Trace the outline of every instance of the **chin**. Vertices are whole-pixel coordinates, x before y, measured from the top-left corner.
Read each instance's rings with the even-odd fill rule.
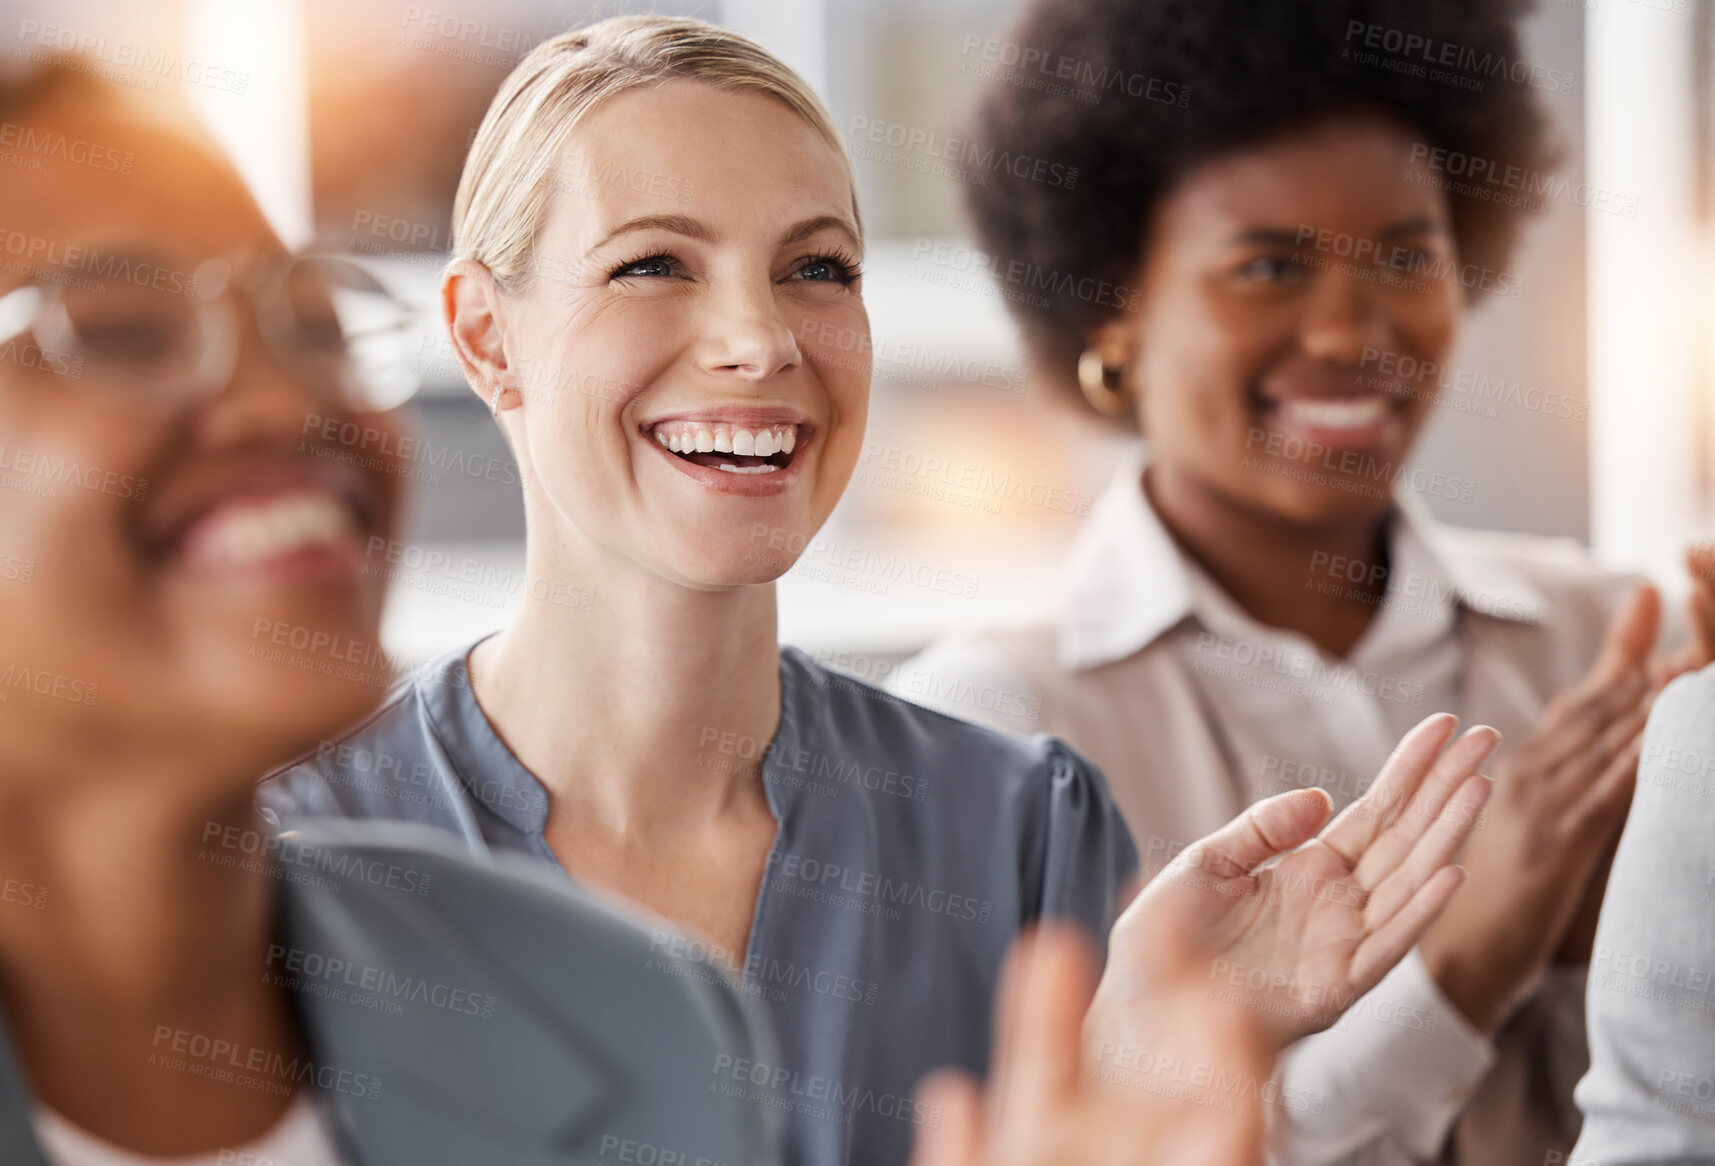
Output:
[[[677,515],[655,543],[667,553],[656,560],[669,577],[680,579],[692,586],[719,587],[772,582],[791,569],[798,560],[816,549],[816,533],[822,526],[800,505],[759,505],[751,501],[740,508],[714,507],[694,517]]]
[[[201,706],[220,722],[254,735],[274,752],[288,743],[308,740],[310,745],[363,716],[380,703],[394,679],[393,667],[381,644],[376,613],[356,601],[345,603],[280,603],[242,613],[233,612],[184,659],[193,660],[195,682],[185,687],[201,695]]]
[[[1387,482],[1352,480],[1346,489],[1333,486],[1308,487],[1291,491],[1286,497],[1275,497],[1270,509],[1296,522],[1313,525],[1334,521],[1378,519],[1391,511],[1393,504],[1391,490]]]
[[[712,590],[770,584],[790,570],[797,556],[773,551],[757,551],[741,546],[715,555],[698,555],[676,565],[673,574],[693,588]]]
[[[326,676],[308,672],[292,676],[255,672],[238,678],[223,692],[210,694],[209,719],[224,726],[231,739],[242,743],[255,758],[249,765],[257,778],[339,736],[342,731],[364,718],[380,704],[392,678],[389,672],[378,668],[347,676]]]

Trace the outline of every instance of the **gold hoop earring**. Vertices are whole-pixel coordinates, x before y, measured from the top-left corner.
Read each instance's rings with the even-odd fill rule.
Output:
[[[1080,356],[1077,367],[1078,382],[1083,395],[1089,405],[1098,412],[1107,416],[1117,416],[1129,412],[1132,407],[1130,396],[1123,383],[1123,370],[1110,370],[1103,362],[1100,354],[1092,347],[1084,350]]]

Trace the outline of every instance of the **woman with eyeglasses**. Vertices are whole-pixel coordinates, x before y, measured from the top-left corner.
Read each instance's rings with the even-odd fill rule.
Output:
[[[735,972],[772,1015],[782,1051],[769,1065],[711,1065],[710,1088],[754,1095],[786,1116],[788,1161],[819,1164],[895,1162],[940,1113],[910,1099],[919,1076],[940,1065],[985,1071],[1002,952],[1034,920],[1066,917],[1110,945],[1087,1028],[1092,1072],[1136,1074],[1164,1020],[1150,959],[1175,918],[1195,918],[1206,952],[1246,972],[1223,990],[1253,1008],[1269,1053],[1331,1020],[1408,948],[1460,879],[1446,858],[1471,826],[1487,785],[1474,771],[1495,738],[1479,728],[1452,745],[1453,721],[1435,717],[1408,736],[1370,797],[1323,831],[1329,803],[1314,790],[1262,805],[1180,856],[1180,873],[1113,920],[1136,857],[1098,773],[1053,739],[1022,743],[925,710],[824,670],[777,641],[774,586],[836,504],[855,466],[867,410],[869,370],[848,359],[867,337],[861,271],[864,237],[846,153],[826,110],[799,78],[750,42],[699,21],[626,17],[556,37],[535,49],[502,85],[477,135],[457,193],[443,310],[466,379],[495,415],[523,470],[530,594],[574,587],[591,605],[527,601],[504,630],[420,670],[364,723],[270,783],[263,800],[285,822],[328,816],[410,818],[454,832],[474,853],[519,852],[679,923]]]
[[[334,470],[340,448],[300,438],[311,416],[390,435],[394,421],[371,411],[408,393],[412,381],[393,339],[404,310],[356,267],[286,256],[231,173],[200,143],[151,121],[128,96],[53,66],[18,86],[0,85],[0,115],[38,141],[123,141],[139,161],[123,182],[62,159],[9,186],[4,252],[30,256],[0,272],[0,797],[0,1160],[11,1166],[442,1166],[639,1160],[758,1164],[774,1160],[771,1123],[752,1101],[708,1089],[711,1065],[769,1061],[767,1038],[713,966],[681,956],[684,940],[658,922],[649,930],[540,872],[469,863],[428,834],[391,823],[324,824],[317,832],[267,835],[251,806],[252,775],[373,705],[384,668],[321,666],[368,658],[378,630],[379,584],[355,570],[363,533],[391,531],[398,492],[388,457]],[[942,1118],[915,1149],[919,1166],[1074,1166],[1114,1152],[1136,1160],[1171,1152],[1203,1166],[1254,1161],[1263,1117],[1256,1095],[1189,1110],[1079,1074],[1080,1023],[1094,980],[1083,941],[1050,928],[1013,952],[998,1008],[997,1084],[986,1091],[953,1074],[928,1084],[922,1103]],[[1159,1002],[1173,1012],[1155,1050],[1239,1082],[1267,1075],[1250,1017],[1211,999],[1187,930],[1164,917],[1155,969]],[[264,647],[282,627],[320,646],[297,655]]]
[[[1584,425],[1581,401],[1457,367],[1455,340],[1466,307],[1486,295],[1538,298],[1557,290],[1522,282],[1510,257],[1526,203],[1520,188],[1553,191],[1541,85],[1572,84],[1551,60],[1512,76],[1451,61],[1527,62],[1511,0],[1337,0],[1285,5],[1246,0],[1041,0],[1026,5],[1006,40],[1113,82],[1090,102],[990,83],[976,108],[972,148],[1053,160],[1086,176],[1072,189],[1005,175],[966,193],[979,246],[1007,265],[1137,290],[1120,304],[1055,293],[1011,305],[1042,378],[1146,438],[1123,462],[1072,547],[1062,603],[1026,626],[947,638],[894,673],[900,693],[1004,689],[1033,711],[1003,727],[1062,735],[1104,769],[1127,821],[1165,854],[1255,801],[1289,789],[1322,788],[1340,805],[1361,796],[1396,736],[1432,708],[1495,724],[1512,746],[1497,764],[1495,799],[1462,856],[1470,878],[1418,947],[1339,1028],[1295,1049],[1283,1078],[1327,1104],[1282,1112],[1283,1158],[1296,1162],[1550,1162],[1570,1152],[1579,1124],[1571,1092],[1582,1062],[1585,969],[1610,848],[1624,820],[1648,704],[1667,676],[1712,659],[1715,601],[1701,578],[1690,615],[1700,633],[1683,653],[1654,658],[1660,600],[1563,541],[1453,529],[1431,519],[1426,502],[1467,500],[1475,485],[1412,460],[1419,437],[1440,408],[1539,407],[1539,424],[1573,435]],[[1386,47],[1413,41],[1460,51],[1428,65]],[[947,711],[995,723],[992,711],[957,704]],[[1507,488],[1504,466],[1482,488]]]
[[[589,1162],[623,1144],[671,1145],[721,1162],[768,1160],[769,1117],[750,1102],[706,1088],[715,1059],[766,1060],[768,1044],[717,971],[610,906],[530,870],[471,863],[435,834],[392,824],[336,824],[283,836],[267,831],[252,802],[257,777],[375,707],[390,676],[376,653],[382,584],[361,570],[366,539],[395,531],[402,467],[385,456],[360,460],[304,432],[311,415],[393,432],[384,415],[411,387],[396,339],[403,308],[354,266],[288,256],[231,170],[206,145],[84,74],[57,65],[0,90],[0,117],[49,147],[43,169],[6,178],[0,290],[0,1155],[6,1166],[432,1165]],[[124,175],[77,164],[51,146],[66,141],[122,142],[136,164]]]

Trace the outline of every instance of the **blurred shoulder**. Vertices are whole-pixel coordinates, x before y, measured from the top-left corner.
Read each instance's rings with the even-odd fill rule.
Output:
[[[1646,732],[1644,765],[1649,765],[1654,758],[1651,746],[1715,744],[1715,664],[1698,671],[1682,674],[1668,684],[1654,702]],[[1715,765],[1715,752],[1710,757],[1711,765]]]
[[[801,690],[815,701],[816,734],[841,740],[859,755],[886,755],[896,766],[934,775],[942,782],[980,784],[991,798],[996,782],[1022,793],[1058,782],[1096,783],[1106,795],[1103,779],[1090,763],[1062,741],[1040,733],[1027,736],[978,722],[965,713],[966,700],[940,701],[935,693],[914,694],[909,686],[895,686],[903,670],[893,670],[886,689],[820,665],[799,650],[782,650],[783,666],[792,671]],[[966,671],[945,673],[958,695],[980,692],[990,709],[1024,710],[1022,682],[1010,686],[1005,663],[997,656],[993,673],[975,666]]]
[[[1584,613],[1602,622],[1629,590],[1644,579],[1639,575],[1600,565],[1581,541],[1568,536],[1551,536],[1443,525],[1435,526],[1433,537],[1438,548],[1458,565],[1512,576],[1539,593],[1545,610],[1539,614],[1546,619],[1562,618],[1569,613]]]
[[[443,831],[414,822],[318,820],[296,824],[274,837],[276,863],[282,869],[288,931],[335,938],[337,950],[366,951],[386,966],[409,966],[422,978],[458,969],[529,986],[572,1014],[585,1011],[591,993],[614,1000],[638,995],[666,1007],[677,1001],[712,1014],[731,1039],[744,1039],[748,1024],[745,1006],[724,976],[694,972],[696,946],[684,943],[676,926],[616,897],[569,882],[560,871],[506,852],[474,857]],[[634,986],[636,971],[652,963],[673,966],[641,994]],[[577,984],[567,982],[567,968],[580,968]]]
[[[773,1045],[756,1007],[670,923],[570,883],[556,871],[504,854],[476,860],[443,832],[408,822],[317,821],[274,836],[274,864],[282,873],[280,935],[269,956],[283,986],[295,991],[317,1059],[388,1084],[353,1117],[359,1146],[400,1162],[547,1161],[546,1147],[593,1162],[598,1139],[617,1131],[650,1133],[669,1145],[706,1147],[713,1161],[767,1161],[772,1121],[756,1104],[709,1088],[709,1068],[722,1058],[768,1061]]]
[[[429,663],[396,681],[378,707],[365,719],[316,745],[263,779],[258,791],[258,803],[285,816],[396,816],[399,801],[424,800],[411,796],[424,790],[457,787],[456,773],[441,743],[436,704],[445,702],[450,686],[466,682],[462,651]]]
[[[888,691],[931,709],[1019,735],[1033,735],[1042,725],[1042,707],[1046,689],[1052,686],[1058,632],[1053,624],[1045,622],[1026,626],[967,631],[940,638],[892,670],[885,679]]]

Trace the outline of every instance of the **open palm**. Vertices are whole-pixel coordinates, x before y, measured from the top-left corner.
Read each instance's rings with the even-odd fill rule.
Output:
[[[1210,995],[1258,1010],[1270,1046],[1277,1050],[1332,1023],[1410,950],[1464,878],[1453,857],[1475,824],[1490,782],[1475,771],[1499,739],[1492,728],[1475,727],[1446,749],[1457,720],[1444,714],[1428,718],[1404,737],[1367,793],[1324,829],[1332,804],[1321,790],[1296,791],[1257,803],[1225,827],[1189,847],[1150,884],[1121,916],[1111,934],[1109,963],[1085,1030],[1099,1044],[1144,1042],[1163,1024],[1152,999],[1159,974],[1153,953],[1165,933],[1188,935],[1210,959]]]

